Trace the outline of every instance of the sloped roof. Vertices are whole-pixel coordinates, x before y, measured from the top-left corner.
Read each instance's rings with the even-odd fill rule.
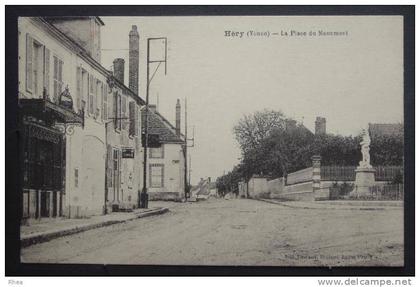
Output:
[[[159,138],[161,142],[166,143],[184,143],[183,135],[177,136],[175,127],[166,119],[159,113],[155,111],[149,109],[148,122],[148,130],[149,134],[159,134]],[[144,106],[141,111],[142,119],[142,130],[144,133],[145,111]]]

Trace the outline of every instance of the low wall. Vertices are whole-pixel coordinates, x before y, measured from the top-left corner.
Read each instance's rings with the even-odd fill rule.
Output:
[[[301,192],[295,192],[285,193],[278,195],[277,199],[285,200],[290,201],[314,201],[315,199],[315,195],[313,191],[303,191]]]
[[[267,178],[263,177],[253,177],[249,180],[248,185],[248,193],[250,198],[270,198],[268,188],[268,182]]]
[[[267,182],[268,187],[268,191],[270,194],[270,198],[275,198],[284,192],[284,178],[282,177],[283,178],[278,178]]]
[[[305,182],[312,181],[313,177],[313,167],[309,167],[301,170],[296,171],[287,175],[286,185],[287,184],[288,185],[300,183]]]

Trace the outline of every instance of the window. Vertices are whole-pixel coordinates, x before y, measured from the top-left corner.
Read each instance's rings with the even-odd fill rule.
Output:
[[[38,42],[34,41],[33,44],[33,91],[35,95],[41,95],[42,93],[42,85],[40,84],[41,74],[42,70],[40,68],[41,64],[41,60],[42,54],[41,56],[42,46]]]
[[[49,93],[50,57],[50,52],[47,48],[27,34],[26,43],[26,90],[32,94],[37,97],[42,97],[44,90],[46,95],[50,94]]]
[[[94,97],[94,90],[96,87],[95,83],[94,82],[94,77],[91,75],[89,75],[89,79],[88,83],[89,87],[88,104],[88,110],[90,115],[93,115],[94,111],[94,101],[93,103]]]
[[[115,92],[114,95],[114,117],[114,126],[116,130],[120,131],[121,129],[121,95],[117,92]]]
[[[76,102],[77,110],[80,111],[81,107],[81,103],[83,95],[82,92],[82,69],[79,67],[77,67],[76,72],[77,87],[77,91]]]
[[[94,114],[95,118],[98,118],[100,115],[100,110],[99,105],[101,105],[102,101],[101,102],[102,92],[102,83],[100,80],[96,80],[96,85],[94,99]]]
[[[74,170],[74,187],[77,188],[78,188],[79,184],[79,171],[76,167]]]
[[[149,148],[150,154],[149,152],[149,157],[152,158],[164,158],[164,151],[163,144],[161,147],[155,148]]]
[[[122,128],[125,129],[127,128],[127,120],[126,122],[127,114],[127,105],[126,96],[123,95],[122,98],[121,106],[122,110],[121,109],[122,115],[122,116],[124,119],[122,122]],[[121,121],[120,119],[120,123],[121,125]]]
[[[101,90],[101,97],[102,103],[101,101],[102,114],[101,112],[102,119],[103,121],[108,119],[108,98],[107,85],[105,84],[103,84]]]
[[[53,78],[54,83],[53,98],[54,102],[58,103],[59,97],[63,89],[62,70],[63,72],[63,61],[56,56],[54,56],[54,68],[53,73],[54,71]]]
[[[89,97],[89,76],[86,70],[82,69],[81,70],[82,75],[81,77],[82,81],[81,88],[81,109],[83,109],[85,111],[87,100]]]
[[[164,165],[162,164],[150,164],[149,168],[150,170],[150,187],[152,187],[159,188],[164,186]]]

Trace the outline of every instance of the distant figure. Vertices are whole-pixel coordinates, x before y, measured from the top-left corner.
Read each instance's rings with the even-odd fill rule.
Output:
[[[371,164],[370,163],[370,146],[371,140],[369,134],[369,133],[365,128],[362,133],[363,138],[360,144],[361,145],[362,161],[359,162],[359,166],[363,168],[372,168]]]

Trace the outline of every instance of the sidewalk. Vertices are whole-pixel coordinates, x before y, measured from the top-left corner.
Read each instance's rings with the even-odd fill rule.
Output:
[[[348,201],[340,200],[312,201],[282,201],[274,199],[258,199],[258,200],[270,203],[277,204],[292,208],[303,209],[311,209],[334,210],[378,210],[399,209],[403,208],[403,201],[369,201],[347,200]]]
[[[21,247],[25,247],[34,244],[47,241],[59,237],[73,234],[85,231],[118,223],[120,223],[136,219],[165,213],[170,210],[166,207],[160,207],[155,203],[149,204],[149,209],[137,209],[132,212],[116,212],[106,215],[93,216],[89,218],[79,219],[57,218],[53,218],[51,219],[47,218],[37,222],[33,222],[29,225],[21,225],[20,234]]]

